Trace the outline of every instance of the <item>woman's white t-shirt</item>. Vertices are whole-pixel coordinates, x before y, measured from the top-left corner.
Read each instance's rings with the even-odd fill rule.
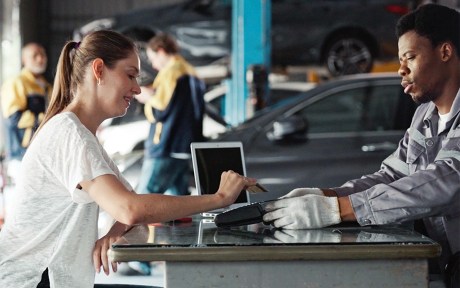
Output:
[[[4,228],[0,232],[0,287],[36,287],[40,280],[42,272],[48,267],[51,287],[93,287],[95,272],[92,262],[92,250],[97,239],[98,206],[86,192],[75,188],[81,181],[90,180],[102,175],[109,174],[115,175],[131,191],[131,186],[122,176],[114,163],[108,156],[96,138],[79,120],[72,112],[65,112],[55,116],[44,125],[27,150],[22,162],[21,179],[14,193],[12,206],[9,210]]]

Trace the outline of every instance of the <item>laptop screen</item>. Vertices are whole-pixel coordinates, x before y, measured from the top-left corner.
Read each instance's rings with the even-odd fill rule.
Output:
[[[218,189],[222,172],[232,170],[242,175],[246,175],[243,150],[241,142],[204,142],[202,143],[192,143],[191,147],[196,186],[199,195],[214,194]],[[235,202],[235,204],[250,204],[248,194],[244,189]]]

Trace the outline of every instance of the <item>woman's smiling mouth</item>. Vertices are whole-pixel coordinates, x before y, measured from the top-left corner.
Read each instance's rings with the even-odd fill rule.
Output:
[[[123,97],[129,108],[130,104],[130,103],[133,98],[134,97],[127,96],[125,96]]]

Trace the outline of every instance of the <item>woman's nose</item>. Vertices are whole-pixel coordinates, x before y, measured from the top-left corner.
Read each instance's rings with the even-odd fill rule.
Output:
[[[133,92],[137,95],[141,93],[141,89],[139,84],[137,80],[136,79],[135,84],[133,90]]]

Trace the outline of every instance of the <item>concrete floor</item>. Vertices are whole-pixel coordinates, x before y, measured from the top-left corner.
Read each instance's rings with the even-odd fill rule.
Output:
[[[150,276],[132,275],[131,276],[123,275],[119,272],[115,273],[111,272],[108,276],[103,273],[97,274],[95,278],[95,283],[100,284],[124,284],[147,285],[161,287],[165,287],[164,280],[164,263],[160,262],[152,265],[152,273]],[[127,269],[127,263],[120,263],[118,267],[118,271],[122,271]]]

